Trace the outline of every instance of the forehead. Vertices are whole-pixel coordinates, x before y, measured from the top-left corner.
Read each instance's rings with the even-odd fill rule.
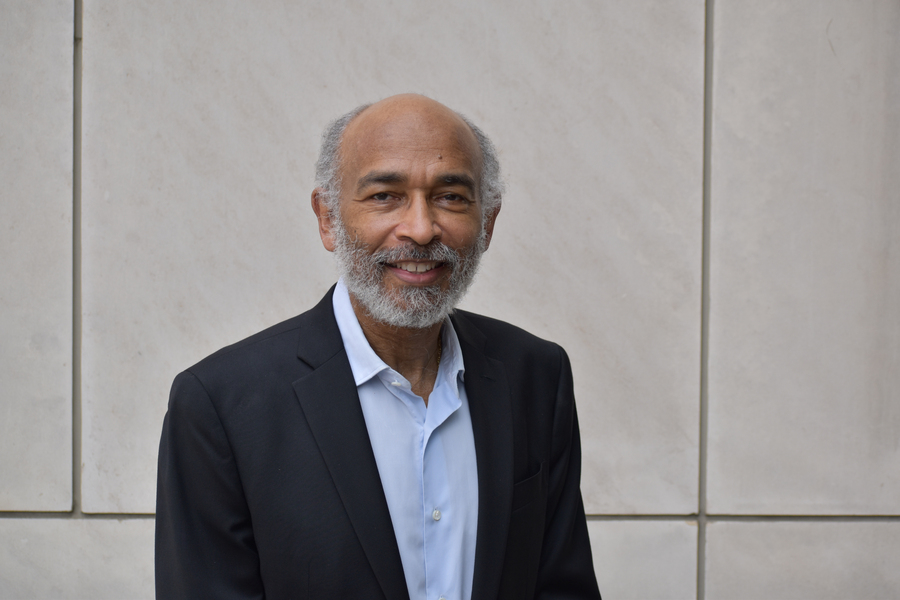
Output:
[[[382,108],[376,105],[362,113],[347,126],[341,144],[341,162],[347,176],[354,177],[353,171],[365,170],[375,163],[390,163],[395,168],[414,168],[428,165],[438,168],[442,166],[470,170],[475,177],[480,177],[481,165],[481,151],[474,133],[456,114],[442,106],[392,107]]]

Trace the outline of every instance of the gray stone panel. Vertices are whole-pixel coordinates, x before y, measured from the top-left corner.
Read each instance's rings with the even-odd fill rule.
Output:
[[[7,519],[0,520],[0,597],[7,599],[48,599],[137,600],[154,598],[153,560],[154,521],[150,519],[115,520],[111,519]]]
[[[900,33],[900,3],[887,1],[836,0],[782,3],[734,1],[716,2],[714,97],[709,395],[709,511],[714,513],[813,514],[900,514],[900,276]]]
[[[592,543],[593,560],[601,594],[605,599],[624,600],[682,600],[696,597],[697,535],[697,522],[640,520],[642,521],[591,521],[588,525]]]
[[[0,205],[0,510],[29,511],[67,511],[72,507],[72,285],[73,259],[72,226],[73,102],[73,7],[71,1],[37,0],[4,0],[0,6]]]
[[[151,512],[154,507],[156,449],[170,381],[177,372],[221,346],[310,307],[335,279],[331,258],[321,247],[309,203],[318,138],[325,122],[358,104],[403,91],[422,91],[469,115],[496,139],[510,191],[481,274],[465,306],[513,322],[564,344],[573,359],[586,457],[583,486],[589,512],[689,513],[696,510],[702,149],[703,1],[626,3],[466,2],[446,7],[400,0],[381,5],[340,2],[239,4],[99,1],[85,4],[84,145],[84,507],[90,511]]]
[[[865,599],[878,600],[900,597],[900,522],[746,522],[742,523],[712,523],[707,530],[707,572],[706,600],[790,600],[810,598],[825,600]]]

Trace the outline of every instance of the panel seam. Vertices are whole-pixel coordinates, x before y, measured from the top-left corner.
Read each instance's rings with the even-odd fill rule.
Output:
[[[82,518],[82,384],[82,289],[81,218],[82,200],[81,196],[82,168],[81,142],[82,138],[82,25],[83,5],[82,0],[74,0],[73,96],[73,288],[73,302],[72,395],[72,510],[70,514],[71,518]]]
[[[697,575],[696,588],[697,600],[705,600],[706,567],[707,509],[708,416],[709,313],[710,305],[710,247],[711,169],[713,106],[713,60],[714,0],[705,0],[704,42],[703,125],[702,218],[700,361],[698,488]]]

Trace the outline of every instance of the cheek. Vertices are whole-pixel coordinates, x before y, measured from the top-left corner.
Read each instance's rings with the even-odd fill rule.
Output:
[[[352,228],[348,228],[348,236],[353,246],[364,249],[370,253],[377,251],[381,246],[376,239],[374,239],[370,230],[366,229]]]
[[[460,223],[457,227],[451,229],[447,229],[448,239],[444,240],[444,243],[453,246],[468,248],[475,245],[481,233],[481,219],[464,223]]]
[[[351,240],[370,248],[382,245],[389,239],[393,226],[392,222],[383,217],[373,217],[361,218],[357,215],[350,215],[344,219],[345,227]]]

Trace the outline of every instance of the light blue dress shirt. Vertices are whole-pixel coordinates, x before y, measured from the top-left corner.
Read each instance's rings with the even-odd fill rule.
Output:
[[[464,385],[464,365],[458,338],[448,317],[442,326],[442,355],[437,378],[426,409],[423,399],[411,391],[410,383],[377,356],[366,339],[352,307],[346,286],[339,280],[333,296],[334,311],[357,387],[361,406],[388,506],[411,600],[471,600],[474,567],[478,498],[476,457],[470,415]]]

